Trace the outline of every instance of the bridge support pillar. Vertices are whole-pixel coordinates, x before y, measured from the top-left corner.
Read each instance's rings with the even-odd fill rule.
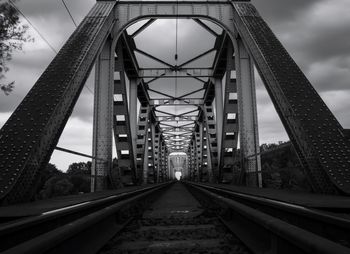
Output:
[[[156,127],[154,123],[151,124],[152,140],[152,144],[153,158],[155,179],[155,183],[159,183],[159,174],[160,166],[159,162],[160,140],[160,136],[159,132],[156,132]]]
[[[114,77],[114,50],[112,50],[112,44],[110,40],[107,40],[97,60],[95,68],[95,82],[94,105],[93,136],[93,149],[92,153],[94,157],[99,158],[99,160],[94,159],[92,160],[91,183],[91,192],[107,189],[107,177],[108,173],[111,169],[112,163],[112,144],[113,112],[113,99]]]
[[[215,78],[213,84],[214,82],[215,88],[215,103],[216,109],[215,107],[216,113],[216,121],[217,129],[216,127],[217,134],[216,132],[217,138],[217,147],[218,157],[217,155],[218,161],[218,165],[221,165],[220,161],[221,157],[222,140],[223,126],[223,99],[222,80],[219,78]],[[220,172],[220,169],[217,170]]]
[[[132,143],[133,153],[135,156],[137,153],[136,149],[137,137],[137,88],[138,83],[137,85],[138,80],[133,78],[131,80],[130,78],[129,89],[129,117],[130,123],[131,139]],[[136,164],[136,160],[134,160],[135,166]]]
[[[196,149],[197,166],[196,164],[198,173],[196,181],[200,182],[202,181],[203,169],[203,124],[200,122],[198,122],[198,131],[195,133],[196,137],[195,141],[196,141]]]
[[[205,134],[202,134],[205,136],[204,141],[205,148],[207,157],[207,164],[208,182],[212,183],[213,181],[214,183],[214,177],[213,173],[212,160],[210,149],[209,139],[208,135],[208,131],[206,125],[205,126]]]
[[[254,69],[253,62],[245,47],[240,39],[237,39],[236,50],[237,84],[238,105],[239,117],[240,144],[241,154],[243,157],[243,170],[245,171],[246,179],[246,185],[251,186],[262,187],[261,164],[259,152],[260,152],[259,144],[257,115],[256,96],[254,76]]]
[[[174,178],[174,168],[173,170],[171,163],[170,158],[171,157],[167,156],[168,172],[169,180],[173,180]]]

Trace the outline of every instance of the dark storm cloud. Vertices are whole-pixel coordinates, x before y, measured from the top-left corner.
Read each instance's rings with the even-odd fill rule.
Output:
[[[44,68],[48,65],[51,59],[54,55],[54,53],[48,49],[42,49],[38,50],[31,50],[30,52],[24,51],[23,53],[23,57],[19,58],[15,58],[9,63],[11,66],[11,70],[15,72],[20,72],[21,69],[29,69],[34,72]],[[51,54],[51,57],[47,57],[50,56]]]
[[[350,5],[349,1],[341,0],[336,2],[328,0],[306,1],[281,1],[273,0],[261,1],[255,0],[255,5],[274,32],[315,87],[317,91],[350,90],[350,19],[348,14],[350,9]]]
[[[52,60],[56,53],[51,50],[48,46],[30,25],[28,33],[35,38],[35,42],[25,44],[23,52],[15,52],[13,58],[9,64],[10,70],[6,76],[8,82],[15,80],[15,89],[10,96],[5,96],[1,93],[0,106],[0,112],[12,112],[18,105],[43,72],[48,65]],[[15,2],[17,6],[53,47],[58,51],[62,46],[69,36],[74,30],[74,25],[65,9],[61,1],[54,1],[36,0],[28,1],[22,0]],[[88,100],[92,100],[92,95],[88,90],[84,89],[75,109],[73,114],[82,119],[89,120],[92,114],[91,104]],[[65,0],[76,22],[79,23],[83,17],[90,9],[94,1],[79,0],[69,1]],[[93,89],[93,80],[89,79],[86,84]],[[80,4],[80,10],[76,9]]]
[[[346,0],[335,1],[327,0],[307,1],[303,0],[293,1],[267,0],[256,0],[251,2],[253,2],[262,16],[308,78],[339,121],[346,128],[350,128],[350,117],[349,112],[350,104],[349,100],[350,96],[350,17],[348,14],[350,10],[350,2]],[[260,79],[257,77],[257,90],[258,110],[260,137],[262,143],[275,140],[275,138],[283,140],[288,138],[282,126],[278,116],[266,91]]]
[[[331,28],[329,29],[323,29],[323,31],[316,31],[309,34],[308,38],[306,38],[301,42],[296,42],[297,46],[301,51],[309,60],[318,62],[332,58],[339,57],[343,58],[349,56],[350,56],[350,27],[348,23],[346,26],[340,27],[336,29]]]
[[[324,0],[291,0],[293,1],[285,0],[252,0],[252,3],[255,5],[259,12],[264,18],[266,20],[273,23],[278,22],[287,22],[292,19],[296,16],[301,12],[306,12],[316,3],[322,2]]]
[[[178,33],[176,33],[176,22],[173,18],[172,20],[157,20],[134,39],[138,47],[139,48],[173,65],[175,65],[176,39],[178,42],[177,46],[178,60],[177,64],[183,63],[214,47],[215,37],[210,35],[206,30],[193,21],[188,19],[183,19],[178,21]],[[149,58],[144,58],[145,62],[150,67]],[[205,62],[203,67],[208,66],[208,62]],[[196,47],[191,46],[196,44]],[[197,62],[197,68],[198,66],[198,60]]]
[[[57,14],[59,13],[59,16],[62,17],[61,21],[64,22],[66,21],[71,22],[69,17],[65,10],[63,5],[62,0],[18,0],[17,5],[26,13],[24,14],[33,18],[39,18],[37,19],[43,18],[45,19],[49,17],[53,18],[57,18]],[[75,20],[79,23],[87,12],[89,11],[95,2],[94,0],[65,0],[65,2]]]

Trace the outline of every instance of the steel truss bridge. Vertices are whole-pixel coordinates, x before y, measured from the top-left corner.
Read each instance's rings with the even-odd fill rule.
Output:
[[[219,183],[227,181],[252,186],[261,186],[261,173],[254,75],[254,65],[258,71],[292,143],[314,192],[329,194],[350,194],[350,144],[342,127],[250,1],[221,0],[195,1],[97,1],[97,2],[66,43],[0,131],[0,199],[2,204],[17,203],[31,200],[42,169],[47,165],[89,74],[95,65],[95,88],[93,134],[92,191],[106,190],[108,183],[113,186],[130,182],[137,184],[164,182],[174,177],[168,157],[171,152],[183,152],[187,154],[185,177],[191,181]],[[141,33],[157,19],[192,19],[215,38],[215,46],[184,62],[171,64],[137,47],[134,38]],[[185,94],[173,95],[152,88],[152,82],[183,79],[196,80],[201,87]],[[142,68],[137,60],[136,53],[158,63],[161,67]],[[195,61],[211,53],[215,56],[209,68],[194,66]],[[171,113],[163,108],[183,106],[192,109],[177,114]],[[118,157],[118,168],[112,168],[113,135]],[[130,25],[143,20],[144,24],[130,35],[126,30]],[[209,20],[222,28],[220,34],[207,25]],[[238,138],[240,143],[240,154],[237,153]],[[137,113],[137,100],[141,105]],[[127,94],[127,85],[131,86]],[[238,168],[237,161],[242,162]]]

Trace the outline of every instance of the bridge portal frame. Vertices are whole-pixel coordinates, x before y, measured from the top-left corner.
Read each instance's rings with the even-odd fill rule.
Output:
[[[215,23],[225,30],[237,51],[238,49],[236,40],[237,36],[237,32],[232,21],[233,19],[233,5],[228,1],[200,1],[196,2],[182,1],[149,1],[145,2],[141,1],[120,1],[116,4],[114,12],[117,19],[112,30],[113,45],[116,45],[123,32],[130,26],[135,23],[145,19],[193,18],[199,18],[208,20]],[[216,173],[216,177],[212,178],[211,181],[220,182],[221,173],[219,168],[222,148],[222,139],[225,134],[222,130],[223,122],[228,119],[223,119],[224,107],[222,100],[222,79],[213,77],[216,97],[216,116],[219,117],[216,130],[216,141],[215,156],[212,154],[210,161],[216,164],[209,167]],[[251,77],[241,82],[243,86],[252,88],[250,93],[245,93],[240,103],[247,102],[239,108],[242,109],[238,116],[246,124],[241,126],[241,133],[250,132],[254,128],[254,133],[258,134],[257,121],[253,121],[249,122],[248,119],[257,119],[256,104],[254,85],[254,73],[250,72]],[[256,177],[261,170],[260,161],[252,161],[260,159],[259,157],[253,158],[250,157],[252,149],[259,154],[259,142],[257,138],[252,139],[242,139],[241,146],[243,151],[242,156],[249,159],[250,163],[243,165],[247,174],[252,180],[247,181],[252,186],[261,186],[261,182]],[[235,66],[239,66],[241,62],[236,60]],[[132,108],[136,103],[132,100],[130,104]],[[99,137],[95,136],[94,144],[98,144],[97,138]],[[247,117],[250,114],[254,116],[251,118]],[[106,152],[112,154],[111,150]],[[104,170],[107,171],[110,169],[106,168]],[[249,134],[243,134],[244,137]],[[236,149],[236,147],[231,148]],[[98,170],[103,171],[103,169]]]
[[[249,1],[224,1],[185,2],[181,1],[163,2],[123,1],[98,1],[54,59],[0,131],[0,153],[2,157],[1,164],[0,199],[2,203],[15,203],[30,199],[39,178],[40,170],[46,166],[56,145],[94,63],[101,53],[107,40],[113,39],[112,48],[114,49],[121,34],[128,26],[142,19],[159,18],[187,18],[192,17],[209,20],[224,28],[235,45],[235,41],[241,42],[256,66],[297,153],[315,192],[326,193],[336,193],[340,192],[350,194],[350,145],[344,134],[344,130],[287,52]],[[109,158],[110,152],[109,147],[101,157]],[[239,69],[240,60],[236,57],[236,68]],[[98,147],[100,139],[97,139],[93,146]],[[110,51],[111,59],[115,52]],[[94,156],[98,153],[95,148]],[[253,139],[253,146],[257,147]],[[108,118],[105,123],[110,123]]]

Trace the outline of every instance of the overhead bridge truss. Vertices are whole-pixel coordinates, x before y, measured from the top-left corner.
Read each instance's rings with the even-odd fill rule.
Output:
[[[254,66],[256,67],[296,151],[314,192],[333,194],[339,193],[350,194],[350,145],[342,127],[254,7],[249,1],[220,0],[212,1],[98,1],[68,40],[0,131],[0,199],[2,203],[16,203],[29,200],[35,191],[41,171],[47,164],[94,64],[96,77],[94,107],[93,156],[92,171],[93,176],[92,187],[94,191],[105,189],[109,181],[116,187],[116,180],[126,184],[139,184],[165,181],[173,177],[168,156],[171,152],[182,151],[188,154],[187,163],[192,171],[184,174],[195,181],[232,182],[254,186],[261,186],[261,176],[254,77]],[[156,20],[165,18],[191,18],[215,38],[215,46],[186,61],[177,65],[170,64],[138,48],[134,39]],[[172,95],[152,88],[153,82],[171,78],[195,79],[202,87],[182,95]],[[206,55],[215,52],[215,57],[211,68],[189,68],[189,64]],[[140,54],[162,64],[162,68],[140,68],[134,53]],[[113,132],[118,156],[118,174],[111,173],[112,166]],[[190,111],[176,114],[163,111],[163,106],[194,107]],[[129,36],[125,28],[141,20],[147,21]],[[221,34],[208,27],[204,20],[212,21],[222,28]],[[240,158],[235,158],[239,137],[240,143]],[[141,105],[140,114],[137,113],[137,100]],[[158,98],[153,98],[150,93],[157,94]],[[234,161],[242,162],[238,168]]]

